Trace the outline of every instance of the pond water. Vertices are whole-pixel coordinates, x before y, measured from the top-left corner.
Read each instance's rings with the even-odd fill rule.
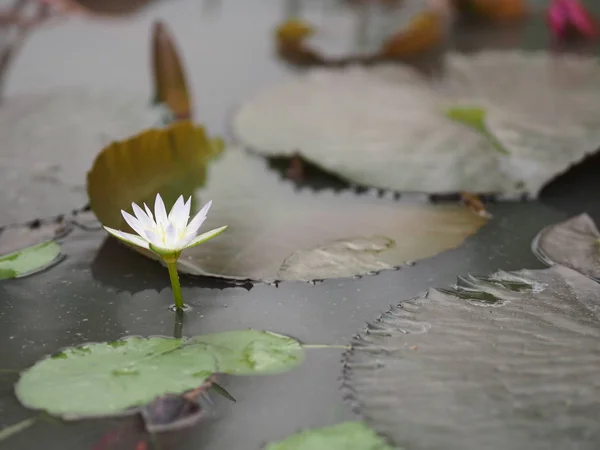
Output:
[[[267,330],[287,335],[307,344],[348,345],[356,334],[391,306],[415,296],[428,288],[454,285],[457,276],[471,273],[487,275],[499,270],[537,269],[544,267],[530,250],[531,241],[542,228],[584,211],[599,221],[600,207],[589,194],[598,190],[598,158],[592,158],[546,187],[539,202],[491,204],[493,219],[460,247],[399,269],[354,278],[334,279],[317,282],[235,283],[190,276],[182,277],[183,295],[191,310],[185,314],[184,336],[248,328]],[[75,19],[45,27],[31,34],[7,76],[6,93],[8,98],[59,87],[88,86],[131,93],[150,100],[152,92],[148,74],[148,47],[151,25],[156,17],[163,19],[173,31],[182,52],[195,99],[196,119],[214,133],[226,133],[231,109],[258,88],[282,79],[296,70],[274,57],[272,31],[286,16],[286,2],[274,0],[204,2],[189,0],[157,3],[129,22],[120,20],[91,22]],[[168,308],[172,301],[167,272],[161,266],[108,239],[104,232],[76,226],[59,241],[66,258],[54,267],[30,277],[0,283],[0,429],[35,415],[21,406],[12,391],[19,371],[66,346],[117,339],[129,335],[174,335],[175,316]],[[236,398],[236,404],[214,394],[211,415],[190,433],[181,445],[166,448],[222,450],[255,449],[303,429],[333,424],[356,418],[340,387],[342,349],[307,349],[307,360],[298,368],[281,375],[236,377],[222,376],[218,382]],[[69,154],[78,148],[56,148],[56,164],[73,177],[73,183],[48,183],[29,167],[24,167],[22,176],[31,186],[28,208],[20,208],[4,196],[0,200],[0,225],[69,212],[85,204],[84,178],[81,167],[69,168]],[[4,448],[92,449],[108,434],[125,425],[119,420],[85,421],[65,424],[45,418],[0,444]],[[492,33],[468,28],[456,37],[454,45],[465,52],[478,47],[546,48],[548,42],[542,21]],[[109,449],[138,450],[137,441],[145,436],[130,431]],[[0,191],[10,192],[11,186],[0,180]],[[64,204],[63,193],[72,193],[69,201],[81,203]]]

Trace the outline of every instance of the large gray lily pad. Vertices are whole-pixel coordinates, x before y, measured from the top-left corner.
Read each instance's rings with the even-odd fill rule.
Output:
[[[55,355],[44,358],[32,367],[23,372],[15,388],[17,397],[28,408],[39,409],[64,418],[76,418],[120,414],[133,411],[160,395],[167,393],[179,393],[198,387],[212,374],[217,372],[240,375],[278,373],[292,369],[304,360],[304,351],[299,343],[288,337],[269,332],[253,330],[242,330],[195,337],[187,339],[129,337],[115,342],[87,344],[66,349]]]
[[[0,176],[7,187],[0,199],[0,208],[3,212],[0,225],[21,222],[39,217],[53,216],[80,207],[86,203],[85,174],[98,152],[113,140],[122,139],[157,122],[159,115],[149,107],[149,101],[146,96],[111,90],[87,88],[63,88],[32,94],[13,95],[4,99],[0,113],[0,134],[3,144],[0,154]]]
[[[402,265],[407,261],[425,258],[460,245],[466,237],[475,233],[486,221],[461,205],[435,205],[413,202],[401,202],[370,196],[358,196],[352,192],[335,193],[330,191],[314,193],[308,189],[297,191],[292,183],[279,179],[278,175],[268,171],[265,161],[248,155],[236,149],[229,149],[210,167],[207,185],[198,191],[198,196],[205,201],[212,199],[213,205],[207,219],[206,229],[226,224],[230,227],[221,237],[184,252],[179,262],[182,271],[194,274],[258,280],[308,280],[350,276]]]
[[[598,371],[600,363],[600,284],[571,269],[559,265],[543,270],[523,270],[516,272],[499,272],[489,277],[464,277],[451,290],[431,289],[425,294],[394,307],[355,339],[345,359],[345,384],[357,410],[373,428],[402,448],[458,450],[539,450],[551,448],[589,450],[598,448],[600,433],[596,419],[600,413]]]
[[[233,119],[233,131],[247,147],[266,155],[290,155],[298,151],[308,160],[357,184],[402,191],[445,193],[464,191],[480,193],[497,193],[510,198],[525,194],[535,198],[545,184],[600,147],[600,67],[595,58],[572,56],[554,56],[544,52],[491,51],[468,56],[457,54],[448,54],[445,74],[433,81],[425,78],[408,66],[351,67],[344,69],[314,69],[306,74],[266,89],[242,105]],[[450,113],[459,120],[450,120]]]
[[[533,246],[534,253],[544,262],[550,265],[559,264],[569,267],[594,278],[600,278],[600,234],[593,220],[588,214],[584,213],[560,223],[550,226],[541,231],[534,241]]]

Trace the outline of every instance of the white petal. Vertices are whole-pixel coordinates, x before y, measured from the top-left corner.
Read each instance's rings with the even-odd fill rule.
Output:
[[[175,203],[173,207],[168,216],[169,222],[173,224],[175,228],[178,233],[184,231],[188,221],[189,217],[189,213],[190,205],[184,201],[183,196],[180,196]]]
[[[148,229],[149,228],[151,229],[155,227],[155,223],[154,222],[137,204],[133,203],[132,202],[132,207],[136,217],[144,229]]]
[[[148,238],[150,244],[151,244],[156,247],[164,247],[165,245],[160,236],[152,230],[145,230],[146,237]]]
[[[145,202],[143,205],[146,212],[149,218],[154,222],[154,217],[151,210],[149,208],[146,204]]]
[[[141,224],[139,220],[128,213],[126,211],[122,210],[121,212],[123,217],[129,226],[139,235],[143,238],[145,235],[144,231],[145,229],[143,225]]]
[[[161,194],[157,194],[155,202],[155,209],[154,211],[156,224],[164,230],[168,222],[168,219],[164,203],[160,195]]]
[[[212,204],[212,199],[200,210],[188,225],[185,232],[185,238],[196,234],[205,220],[207,215],[208,211]]]
[[[171,249],[178,247],[178,241],[179,241],[178,237],[177,232],[173,224],[174,223],[169,223],[166,228],[165,233],[165,244],[166,248]]]
[[[108,227],[104,226],[105,230],[118,239],[143,248],[149,249],[149,243],[140,237],[135,235],[118,230]]]
[[[229,226],[224,226],[219,228],[211,230],[202,234],[198,236],[194,239],[184,248],[190,248],[196,246],[205,242],[217,236],[226,230]]]

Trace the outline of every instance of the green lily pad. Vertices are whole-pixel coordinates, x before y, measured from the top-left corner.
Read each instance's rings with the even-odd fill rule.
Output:
[[[393,450],[393,448],[387,445],[376,433],[361,422],[347,422],[329,427],[307,430],[303,431],[278,442],[268,444],[264,450]]]
[[[55,241],[48,241],[43,243],[20,250],[6,255],[0,256],[0,280],[23,277],[38,272],[47,268],[57,261],[61,256],[61,248]]]
[[[116,415],[137,411],[139,407],[166,393],[181,393],[200,385],[214,372],[243,375],[277,373],[289,370],[301,363],[304,358],[304,352],[300,344],[288,337],[264,331],[252,330],[241,330],[181,339],[158,337],[130,337],[112,342],[86,344],[81,346],[68,348],[55,355],[46,357],[22,373],[15,387],[16,395],[24,406],[68,419]]]

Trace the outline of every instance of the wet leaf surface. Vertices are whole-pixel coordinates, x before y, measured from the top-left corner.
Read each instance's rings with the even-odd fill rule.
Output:
[[[105,151],[101,158],[111,163],[97,162],[90,176],[90,195],[92,207],[103,224],[120,229],[124,222],[119,212],[120,207],[129,210],[131,202],[149,201],[160,191],[169,209],[179,194],[194,195],[193,209],[209,200],[214,200],[205,227],[209,230],[215,223],[229,225],[226,235],[219,239],[185,251],[179,261],[180,271],[196,275],[210,275],[235,279],[271,280],[309,280],[358,275],[402,265],[407,261],[425,258],[460,245],[464,239],[476,232],[487,221],[462,205],[433,205],[420,202],[400,202],[368,196],[358,196],[352,192],[344,193],[299,191],[290,183],[280,180],[276,174],[268,172],[264,161],[233,148],[227,149],[219,160],[207,167],[201,157],[195,163],[185,162],[186,155],[177,156],[167,144],[130,147],[126,143]],[[144,158],[151,151],[157,162],[146,162]],[[208,170],[209,176],[204,187],[204,173]]]
[[[393,450],[391,446],[386,445],[384,441],[365,425],[361,422],[348,422],[324,428],[306,430],[296,434],[276,443],[271,443],[265,446],[263,450]]]
[[[593,278],[600,278],[600,234],[592,218],[588,214],[584,213],[557,224],[550,225],[539,233],[532,245],[534,253],[544,262],[550,265],[558,264],[569,267]]]
[[[244,103],[233,118],[233,131],[241,142],[253,150],[269,156],[291,156],[297,152],[311,162],[356,184],[400,191],[414,191],[434,194],[464,191],[476,193],[498,193],[511,198],[526,194],[535,198],[544,185],[587,155],[596,151],[600,143],[597,119],[599,106],[600,67],[595,58],[567,55],[553,56],[547,52],[489,51],[467,56],[454,53],[448,55],[446,73],[432,81],[407,66],[378,66],[370,68],[318,69],[263,90]]]
[[[49,241],[8,254],[0,256],[0,280],[3,280],[27,276],[43,270],[51,266],[61,259],[61,250],[60,245],[53,241]]]
[[[195,337],[187,339],[129,337],[121,340],[105,343],[95,343],[69,348],[43,359],[22,374],[15,388],[17,396],[25,406],[69,419],[136,413],[136,407],[144,405],[163,393],[179,393],[195,388],[216,372],[244,375],[284,372],[301,363],[305,354],[298,343],[290,338],[272,333],[253,330],[244,330]]]
[[[600,284],[573,270],[559,265],[545,270],[521,270],[517,272],[497,272],[489,277],[463,276],[452,289],[430,289],[426,294],[395,306],[356,338],[345,360],[345,382],[354,406],[372,427],[400,447],[473,450],[484,448],[505,449],[596,448],[600,438],[594,419],[598,412],[598,403],[589,400],[599,397],[600,391],[595,369],[600,362],[599,338]]]

